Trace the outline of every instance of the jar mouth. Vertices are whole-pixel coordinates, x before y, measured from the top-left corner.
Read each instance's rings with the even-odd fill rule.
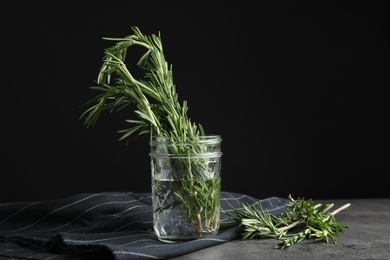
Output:
[[[150,141],[150,145],[152,146],[158,144],[184,144],[182,143],[193,144],[195,143],[200,144],[214,144],[222,142],[222,139],[220,135],[210,134],[209,135],[197,136],[194,138],[186,138],[185,140],[175,139],[171,137],[165,136],[152,136]]]
[[[166,136],[152,136],[150,142],[151,152],[148,154],[152,157],[175,158],[205,158],[220,157],[222,154],[221,149],[221,145],[222,139],[220,135],[206,135],[202,136],[197,136],[193,138],[189,138],[183,141],[181,140],[175,140],[174,138]]]

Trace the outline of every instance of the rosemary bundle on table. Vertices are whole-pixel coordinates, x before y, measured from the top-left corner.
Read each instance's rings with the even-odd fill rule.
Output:
[[[116,43],[105,50],[102,65],[95,85],[90,88],[99,92],[94,98],[82,105],[89,106],[82,114],[80,118],[84,118],[86,127],[94,126],[103,111],[120,111],[131,105],[134,112],[134,118],[124,120],[130,124],[129,128],[117,131],[121,134],[119,140],[129,141],[143,134],[149,134],[152,143],[152,137],[164,137],[176,145],[170,146],[170,152],[179,154],[202,153],[201,147],[183,145],[189,141],[195,141],[205,134],[203,127],[199,124],[192,122],[187,114],[188,110],[187,102],[180,103],[173,80],[172,68],[165,59],[160,34],[143,35],[138,27],[131,27],[133,34],[120,38],[102,38]],[[206,183],[207,177],[203,175],[207,170],[207,164],[201,158],[197,160],[186,160],[176,161],[176,170],[184,169],[185,174],[177,177],[183,180],[175,184],[172,188],[175,195],[181,201],[180,205],[173,204],[168,206],[181,208],[184,218],[197,230],[200,238],[202,235],[202,223],[198,220],[203,218],[212,227],[216,213],[219,217],[219,196],[212,196],[208,194],[220,194],[220,179],[215,180],[212,184]],[[145,73],[143,79],[136,79],[125,64],[128,48],[132,46],[140,46],[147,49],[143,56],[138,60],[137,64]],[[155,209],[155,211],[164,210],[165,208]]]
[[[295,200],[289,194],[289,203],[286,212],[278,216],[272,215],[262,209],[261,202],[259,207],[241,204],[242,209],[234,208],[230,211],[224,211],[223,213],[230,218],[221,225],[228,226],[237,224],[243,227],[242,239],[265,238],[273,238],[280,241],[275,248],[283,249],[297,244],[307,239],[314,239],[317,241],[323,241],[337,243],[336,236],[346,228],[349,227],[342,224],[335,219],[335,215],[341,211],[349,207],[350,203],[346,204],[331,212],[328,212],[335,204],[329,204],[323,205],[314,203],[311,199],[299,198]]]

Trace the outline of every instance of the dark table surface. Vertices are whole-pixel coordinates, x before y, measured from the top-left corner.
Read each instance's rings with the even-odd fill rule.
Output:
[[[352,203],[349,207],[335,215],[337,221],[344,225],[349,226],[343,232],[336,236],[337,244],[321,242],[316,242],[313,240],[306,240],[295,246],[282,250],[274,248],[278,240],[272,239],[235,240],[207,248],[188,254],[173,258],[171,258],[177,260],[206,259],[242,260],[249,259],[273,259],[281,260],[286,259],[290,260],[301,259],[346,259],[350,260],[363,259],[390,259],[390,198],[383,198],[380,199],[316,200],[315,203],[334,203],[333,210],[347,203]]]

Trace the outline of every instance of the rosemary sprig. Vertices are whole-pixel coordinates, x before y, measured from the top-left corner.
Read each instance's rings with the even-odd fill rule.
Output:
[[[104,37],[103,39],[117,42],[114,46],[105,49],[102,65],[97,80],[97,86],[92,86],[89,88],[102,92],[81,106],[92,105],[83,112],[80,118],[85,118],[84,123],[86,127],[94,126],[98,120],[102,111],[107,110],[111,112],[115,111],[119,111],[132,104],[136,106],[135,113],[138,119],[127,119],[126,122],[132,125],[132,127],[118,131],[123,136],[118,140],[126,140],[126,144],[131,140],[142,134],[147,134],[159,136],[166,136],[178,141],[182,142],[188,139],[196,139],[197,136],[204,135],[203,127],[199,124],[193,123],[187,114],[188,108],[186,100],[180,105],[173,80],[172,66],[169,66],[165,59],[160,35],[151,34],[151,36],[143,35],[138,27],[132,27],[134,34],[123,38],[110,38]],[[148,49],[145,53],[139,60],[137,65],[145,71],[144,79],[136,79],[128,69],[125,62],[129,46],[138,46]]]
[[[350,206],[350,203],[344,205],[333,212],[327,213],[335,204],[325,204],[327,205],[316,204],[310,199],[299,198],[295,200],[289,195],[290,202],[285,213],[278,216],[272,215],[264,211],[260,202],[259,207],[251,206],[247,204],[241,204],[242,209],[234,208],[230,211],[223,211],[222,213],[231,218],[227,221],[220,223],[224,226],[232,225],[237,223],[244,228],[241,239],[264,238],[273,238],[280,241],[274,248],[282,249],[295,245],[306,239],[312,238],[318,241],[332,242],[337,243],[335,236],[348,227],[336,221],[334,215]]]
[[[131,127],[117,131],[121,134],[119,141],[125,140],[127,145],[130,140],[144,134],[149,134],[151,141],[153,136],[166,137],[175,145],[170,146],[171,153],[182,154],[202,153],[202,146],[191,146],[183,145],[188,141],[193,141],[205,135],[202,125],[192,122],[187,114],[188,110],[187,102],[180,103],[173,80],[172,65],[169,65],[165,58],[160,34],[144,35],[137,26],[131,27],[134,34],[121,38],[110,38],[104,37],[103,39],[116,42],[114,46],[105,49],[102,65],[95,85],[89,88],[100,92],[93,98],[81,106],[89,106],[80,116],[86,127],[94,126],[103,111],[120,111],[133,104],[135,118],[125,120]],[[200,159],[191,161],[187,158],[175,161],[173,174],[181,174],[175,178],[182,181],[178,184],[171,184],[174,193],[181,203],[172,203],[169,207],[177,207],[182,210],[183,216],[188,222],[193,224],[200,237],[202,236],[202,223],[198,220],[201,218],[205,219],[206,226],[219,225],[219,220],[213,219],[219,211],[219,196],[214,196],[210,198],[210,194],[219,194],[220,186],[220,179],[211,180],[207,175],[208,167],[207,161]],[[138,60],[137,64],[145,73],[143,79],[136,79],[125,64],[128,48],[132,46],[140,46],[147,49],[143,56]],[[162,208],[155,211],[163,210]]]

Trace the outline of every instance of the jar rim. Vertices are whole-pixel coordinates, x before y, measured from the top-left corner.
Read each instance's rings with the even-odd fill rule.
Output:
[[[204,144],[209,143],[218,143],[222,142],[222,140],[221,135],[215,134],[205,134],[207,135],[196,136],[196,138],[189,138],[185,140],[185,143],[200,143]],[[183,143],[183,141],[175,139],[169,136],[152,136],[150,141],[150,145],[152,145],[156,143]]]

